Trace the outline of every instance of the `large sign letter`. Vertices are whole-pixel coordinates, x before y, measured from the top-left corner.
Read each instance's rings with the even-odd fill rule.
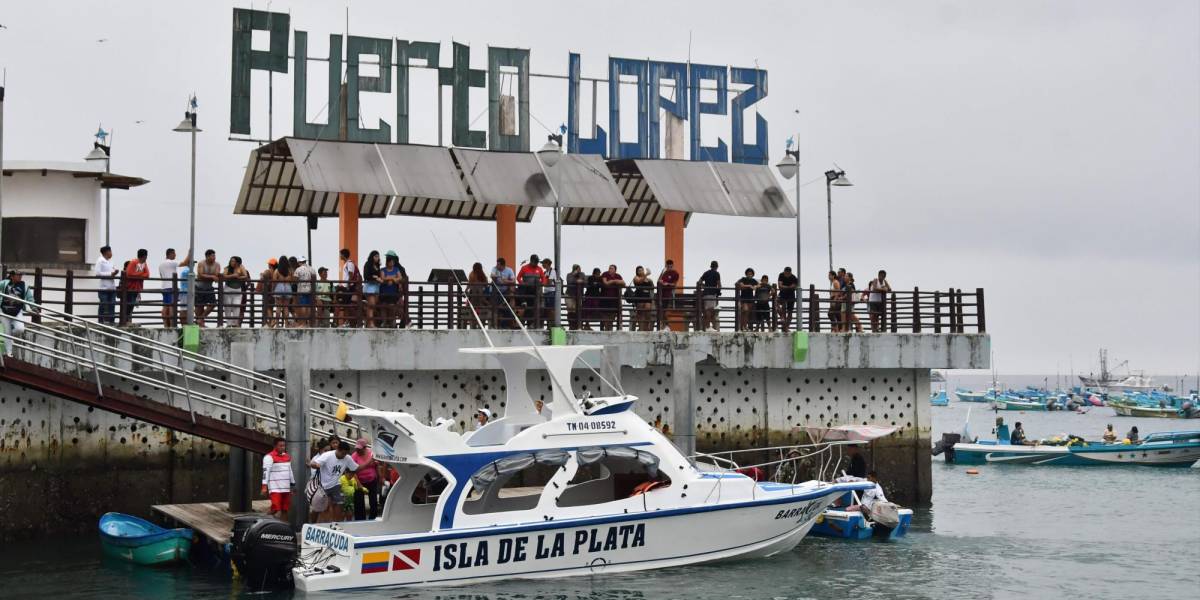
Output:
[[[744,143],[744,110],[767,95],[767,74],[766,70],[732,67],[730,74],[731,82],[738,84],[751,84],[751,87],[736,95],[732,100],[732,161],[737,163],[768,164],[767,121],[756,112],[755,127],[756,144],[748,145]]]
[[[482,70],[470,69],[470,46],[454,42],[452,54],[453,60],[452,66],[439,68],[439,85],[452,87],[452,133],[451,138],[453,145],[461,147],[486,148],[486,132],[479,130],[470,130],[469,87],[485,87],[486,72]]]
[[[687,99],[688,89],[686,80],[687,65],[683,63],[661,62],[651,62],[649,68],[649,102],[649,158],[659,158],[661,145],[660,134],[660,108],[683,120],[688,120],[688,104]],[[674,85],[674,100],[668,99],[661,95],[661,84],[664,79],[670,79]]]
[[[391,93],[391,40],[384,38],[373,38],[350,36],[347,42],[347,139],[353,141],[384,143],[391,143],[391,126],[380,118],[377,128],[359,128],[359,91]],[[365,55],[377,55],[379,59],[379,77],[359,76],[360,56]]]
[[[409,59],[425,59],[429,67],[437,68],[439,64],[440,44],[432,42],[410,42],[402,40],[396,40],[396,53],[397,73],[396,77],[397,93],[396,142],[403,144],[409,143],[409,97],[410,93],[409,84]],[[440,95],[440,86],[436,89]]]
[[[701,145],[701,114],[726,115],[728,106],[728,91],[727,70],[725,66],[694,64],[691,67],[690,81],[691,129],[690,159],[723,162],[728,162],[728,153],[726,143],[718,137],[716,147],[705,147]],[[701,102],[701,83],[706,80],[715,82],[717,101],[711,102]]]
[[[529,50],[521,49],[489,47],[488,70],[489,124],[489,149],[497,150],[529,152],[530,148],[529,63]],[[519,87],[517,119],[518,135],[506,135],[501,133],[500,120],[501,66],[517,67],[517,83]]]
[[[610,145],[610,154],[612,158],[642,158],[649,157],[648,116],[648,80],[647,61],[634,59],[609,58],[609,106],[610,116],[609,127],[611,132]],[[637,141],[632,143],[622,143],[620,129],[620,75],[629,75],[636,76],[638,122],[637,131]]]
[[[579,126],[579,97],[581,77],[581,64],[580,55],[576,53],[569,53],[568,82],[568,89],[567,152],[572,153],[600,155],[607,158],[607,133],[602,127],[596,126],[593,138],[581,138]],[[593,121],[598,117],[593,113]]]
[[[287,36],[290,27],[288,14],[240,9],[234,9],[233,16],[230,133],[250,135],[251,70],[260,70],[288,73],[288,59]],[[268,51],[252,51],[252,30],[270,31]]]
[[[327,120],[325,124],[307,122],[307,33],[302,31],[296,31],[294,40],[295,56],[294,102],[293,135],[300,138],[334,140],[339,139],[339,121],[341,113],[340,90],[342,55],[342,35],[329,35],[328,86],[328,99],[325,112]]]

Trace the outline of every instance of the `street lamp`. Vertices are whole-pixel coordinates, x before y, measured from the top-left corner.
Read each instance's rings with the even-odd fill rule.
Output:
[[[555,204],[553,213],[554,219],[554,268],[556,276],[553,282],[553,327],[561,327],[561,292],[559,282],[562,267],[561,258],[561,226],[559,197],[556,189],[551,181],[546,169],[551,169],[557,165],[563,156],[561,151],[562,135],[551,133],[545,145],[534,154],[542,167],[554,197]]]
[[[190,202],[189,247],[188,258],[189,258],[187,284],[188,288],[186,321],[189,326],[195,324],[195,229],[196,185],[196,134],[202,130],[197,127],[196,101],[194,95],[189,101],[189,108],[185,113],[185,117],[172,131],[191,134],[191,169]]]
[[[96,140],[93,144],[93,148],[85,157],[85,162],[104,160],[104,172],[107,176],[111,171],[110,166],[110,161],[111,143],[105,143],[109,133],[100,128],[95,135]],[[110,245],[111,219],[111,190],[105,183],[104,187],[105,193],[105,234],[104,238],[106,246]]]
[[[831,196],[831,186],[848,187],[853,185],[845,176],[845,172],[835,165],[835,169],[826,171],[825,174],[827,185],[827,226],[828,242],[829,264],[829,271],[833,271],[832,252]]]
[[[791,149],[793,139],[789,139],[784,158],[775,167],[785,179],[795,179],[796,183],[795,205],[796,217],[796,266],[797,288],[797,299],[802,298],[801,291],[802,286],[801,249],[800,180],[798,176],[799,164],[799,158],[798,143],[796,151]],[[796,307],[795,316],[796,321],[795,326],[795,331],[801,331],[802,307],[802,302],[798,302]]]

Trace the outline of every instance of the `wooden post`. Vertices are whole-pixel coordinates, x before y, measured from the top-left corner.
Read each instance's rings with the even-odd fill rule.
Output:
[[[983,288],[976,288],[976,330],[981,333],[986,332],[984,302],[984,292]]]
[[[225,323],[224,318],[224,285],[222,285],[220,281],[214,283],[216,290],[216,300],[217,304],[216,308],[217,312],[217,327],[224,327]]]
[[[417,329],[424,329],[424,305],[423,300],[424,296],[423,291],[423,286],[417,286]]]
[[[810,284],[808,299],[809,304],[808,308],[809,316],[809,332],[820,332],[820,302],[816,292],[814,284]]]
[[[898,330],[897,317],[897,297],[894,291],[890,293],[890,331],[895,334]]]
[[[921,333],[921,321],[919,291],[918,287],[914,287],[913,292],[912,306],[913,318],[912,331],[915,333]]]
[[[73,315],[73,310],[74,300],[73,296],[74,290],[74,279],[73,270],[69,269],[66,271],[64,297],[64,312],[69,315]]]
[[[934,291],[934,333],[941,333],[941,291]]]
[[[42,305],[43,275],[43,271],[41,267],[35,268],[34,287],[34,302],[39,305]],[[41,322],[41,316],[39,312],[34,312],[31,318],[32,322],[40,324]]]

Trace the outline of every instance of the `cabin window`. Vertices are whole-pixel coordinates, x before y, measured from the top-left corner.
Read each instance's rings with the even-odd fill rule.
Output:
[[[3,242],[3,256],[6,263],[39,264],[81,264],[85,262],[84,247],[85,243],[86,219],[39,217],[5,217],[2,224]]]
[[[545,450],[509,455],[486,465],[471,477],[472,488],[463,505],[463,513],[472,515],[524,510],[530,510],[536,507],[545,488],[570,457],[564,450]]]
[[[649,452],[629,447],[593,447],[579,449],[576,453],[576,459],[579,464],[578,470],[557,500],[558,507],[585,506],[610,502],[669,487],[670,479],[658,469],[658,457]]]

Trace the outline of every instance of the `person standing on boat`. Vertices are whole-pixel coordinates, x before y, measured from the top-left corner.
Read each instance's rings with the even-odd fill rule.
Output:
[[[330,505],[328,516],[334,521],[341,521],[345,519],[345,513],[343,509],[344,496],[340,482],[341,474],[347,471],[354,472],[358,470],[358,464],[349,455],[351,451],[350,445],[345,442],[338,442],[337,449],[321,453],[309,463],[309,467],[317,469],[319,482],[329,500]]]
[[[286,451],[286,442],[283,438],[275,437],[273,450],[263,457],[262,468],[263,475],[262,484],[262,493],[270,495],[270,514],[280,520],[287,521],[290,508],[292,491],[295,482],[290,462],[290,457]]]
[[[353,497],[354,520],[374,519],[380,514],[378,509],[381,483],[383,479],[383,469],[382,464],[376,461],[366,439],[361,438],[357,440],[355,449],[351,456],[354,461],[358,465],[358,469],[355,473],[359,484],[355,489]],[[369,503],[369,513],[366,507]]]
[[[996,417],[996,425],[993,430],[993,432],[996,436],[997,442],[1000,444],[1009,444],[1011,440],[1008,426],[1004,422],[1003,417]]]
[[[870,518],[871,510],[877,502],[886,502],[888,501],[874,471],[867,473],[865,479],[875,484],[873,488],[867,490],[862,492],[858,503],[848,507],[847,511],[860,511],[865,517]]]
[[[476,411],[475,415],[476,425],[475,429],[478,430],[485,426],[492,418],[492,414],[490,410],[486,408],[481,408]]]

